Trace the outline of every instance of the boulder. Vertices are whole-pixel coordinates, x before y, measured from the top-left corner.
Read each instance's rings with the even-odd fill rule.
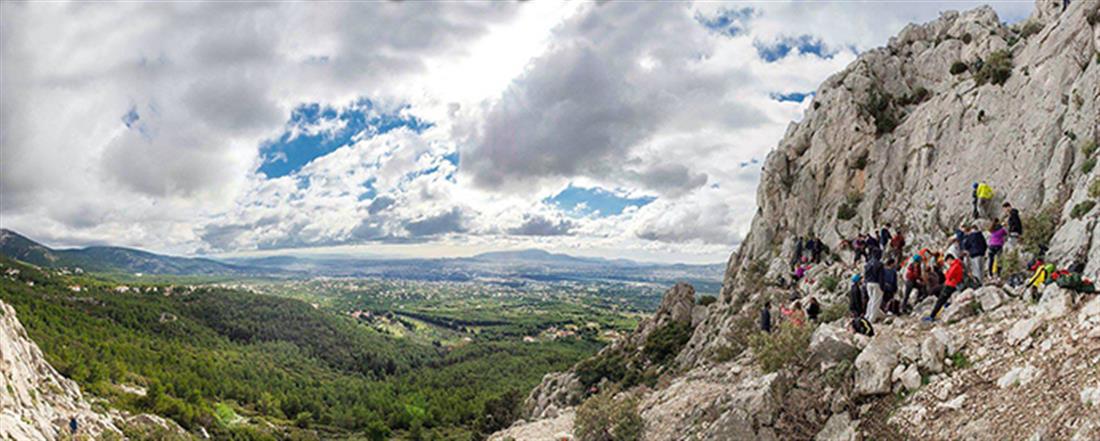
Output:
[[[1090,300],[1088,300],[1080,310],[1078,314],[1078,322],[1080,326],[1095,325],[1100,322],[1100,295],[1093,295]]]
[[[943,361],[947,354],[947,342],[944,341],[941,336],[931,332],[921,343],[920,348],[920,366],[931,372],[938,373],[943,372],[945,367]]]
[[[909,365],[902,373],[900,376],[900,381],[903,387],[908,391],[914,391],[920,388],[922,384],[922,381],[920,373],[916,365]]]
[[[945,323],[953,323],[972,316],[976,315],[977,310],[976,305],[975,291],[969,289],[953,295],[949,302],[949,306],[941,311],[939,319]]]
[[[1100,386],[1095,387],[1084,388],[1080,393],[1080,399],[1082,403],[1087,406],[1093,406],[1100,405]]]
[[[1002,388],[1006,388],[1019,385],[1025,385],[1031,381],[1035,376],[1036,370],[1033,366],[1029,365],[1021,367],[1014,367],[1004,374],[997,382],[998,387]]]
[[[891,391],[891,380],[892,372],[898,362],[899,345],[894,337],[883,334],[879,334],[873,337],[868,345],[857,357],[855,363],[855,395],[860,396],[886,394]]]
[[[851,360],[860,353],[850,332],[841,326],[829,324],[821,324],[814,332],[811,338],[809,349],[812,364],[828,364],[838,362],[842,360]]]
[[[1015,346],[1026,340],[1039,328],[1043,321],[1038,317],[1032,317],[1017,321],[1009,330],[1006,336],[1007,342],[1011,345]]]
[[[1070,311],[1072,304],[1072,294],[1067,290],[1063,289],[1052,283],[1044,288],[1040,301],[1032,307],[1034,315],[1043,319],[1048,320],[1060,318],[1064,316]]]
[[[861,439],[860,433],[858,429],[859,422],[851,420],[847,412],[831,415],[825,425],[814,438],[814,441],[857,441]]]
[[[1004,300],[1004,292],[1002,288],[994,286],[986,286],[977,291],[976,296],[984,312],[990,312],[1001,306]]]

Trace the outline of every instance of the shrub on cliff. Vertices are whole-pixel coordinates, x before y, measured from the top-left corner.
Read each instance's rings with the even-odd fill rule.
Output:
[[[779,326],[777,331],[769,334],[761,333],[751,337],[750,346],[762,370],[769,373],[777,371],[791,364],[803,361],[808,356],[808,348],[814,327],[808,325],[796,326],[789,323],[784,323]]]
[[[642,438],[645,423],[638,411],[638,399],[630,394],[616,398],[617,388],[611,388],[591,397],[578,407],[575,416],[574,431],[578,441],[634,441]]]

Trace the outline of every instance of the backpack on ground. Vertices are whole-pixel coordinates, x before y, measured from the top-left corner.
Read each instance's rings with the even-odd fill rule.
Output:
[[[871,337],[874,336],[874,331],[870,321],[863,317],[859,317],[852,320],[851,326],[855,332]]]

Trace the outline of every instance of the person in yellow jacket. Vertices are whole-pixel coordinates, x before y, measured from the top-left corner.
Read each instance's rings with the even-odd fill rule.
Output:
[[[1027,282],[1026,286],[1031,295],[1032,301],[1037,301],[1039,293],[1041,293],[1043,286],[1055,269],[1054,264],[1049,264],[1039,265],[1031,278]]]
[[[989,212],[989,208],[994,195],[993,190],[988,184],[975,182],[973,185],[973,216],[976,218],[980,218]]]

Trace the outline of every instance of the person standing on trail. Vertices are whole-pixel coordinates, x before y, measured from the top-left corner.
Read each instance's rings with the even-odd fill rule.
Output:
[[[849,311],[855,316],[862,316],[865,312],[863,297],[863,290],[861,286],[861,274],[854,274],[851,279],[852,281],[849,292]]]
[[[945,275],[945,281],[944,286],[937,298],[937,300],[930,315],[922,320],[929,322],[934,322],[938,314],[947,303],[953,293],[958,289],[958,285],[963,281],[964,271],[961,260],[957,259],[952,255],[948,255],[947,259],[949,267]]]
[[[864,269],[864,274],[865,284],[868,296],[868,301],[866,315],[867,320],[873,323],[877,321],[881,314],[880,308],[882,303],[883,297],[884,268],[881,262],[876,255],[871,255]]]
[[[905,235],[903,229],[899,228],[897,232],[893,236],[889,242],[890,252],[888,256],[900,264],[903,262],[904,250],[906,244]]]
[[[795,237],[795,247],[794,254],[790,262],[791,266],[796,266],[802,261],[802,257],[804,249],[804,242],[802,236]]]
[[[908,313],[910,309],[909,299],[912,296],[918,301],[924,297],[920,294],[924,287],[924,278],[922,268],[922,258],[920,254],[916,254],[912,258],[906,268],[904,279],[905,279],[905,290],[902,296],[901,303],[901,309],[902,313]],[[917,293],[913,296],[913,292]]]
[[[760,315],[760,321],[759,325],[761,330],[766,333],[770,333],[772,328],[772,324],[770,312],[771,303],[767,300],[761,310]]]
[[[895,260],[892,258],[888,258],[883,271],[883,282],[882,286],[884,295],[883,296],[882,310],[898,314],[900,308],[896,308],[896,295],[898,287],[898,280]]]
[[[988,255],[989,259],[988,266],[988,271],[991,277],[995,277],[999,266],[997,263],[997,257],[1001,252],[1005,244],[1009,232],[1003,227],[998,219],[994,219],[991,224],[988,245]]]
[[[77,416],[72,416],[69,422],[69,426],[71,434],[74,438],[78,431],[78,425]]]
[[[1003,209],[1008,232],[1013,237],[1019,237],[1022,233],[1023,227],[1019,212],[1017,209],[1013,208],[1009,202],[1005,202],[1002,206]]]
[[[972,278],[979,286],[983,284],[984,257],[988,249],[984,234],[974,226],[972,225],[968,227],[966,235],[963,242],[963,249],[968,256],[969,272]]]
[[[879,233],[878,237],[879,245],[884,248],[888,246],[892,238],[892,235],[890,230],[892,227],[890,223],[885,223]]]
[[[991,202],[994,195],[993,190],[987,183],[973,183],[973,200],[974,218],[977,219],[985,215],[989,212],[989,205]]]

